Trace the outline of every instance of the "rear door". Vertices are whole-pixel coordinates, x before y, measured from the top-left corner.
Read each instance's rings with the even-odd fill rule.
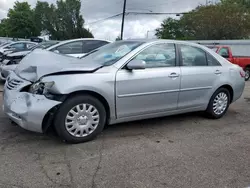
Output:
[[[179,45],[179,49],[181,62],[181,86],[179,98],[178,107],[180,109],[197,108],[206,106],[211,96],[212,89],[218,84],[223,73],[222,67],[218,61],[211,55],[200,48],[187,45]]]

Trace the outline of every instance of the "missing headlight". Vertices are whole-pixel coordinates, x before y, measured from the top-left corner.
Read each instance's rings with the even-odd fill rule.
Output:
[[[29,92],[33,94],[35,94],[42,95],[47,93],[50,88],[54,85],[54,82],[37,82],[33,84],[32,84],[29,89]]]

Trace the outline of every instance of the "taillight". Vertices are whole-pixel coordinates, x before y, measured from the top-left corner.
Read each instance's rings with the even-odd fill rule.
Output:
[[[242,69],[240,72],[241,77],[244,78],[245,78],[245,73]]]

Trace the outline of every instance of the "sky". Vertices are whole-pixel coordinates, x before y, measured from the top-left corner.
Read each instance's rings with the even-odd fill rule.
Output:
[[[121,25],[121,16],[101,22],[93,23],[94,22],[117,14],[122,13],[123,7],[123,0],[81,0],[82,3],[81,12],[85,20],[85,27],[89,28],[92,33],[94,34],[95,38],[99,38],[109,40],[113,40],[120,35]],[[129,12],[133,11],[140,12],[158,12],[177,13],[186,12],[191,10],[197,6],[201,4],[206,4],[206,0],[127,0],[127,4],[126,11]],[[159,27],[161,23],[168,15],[161,16],[149,15],[132,15],[130,14],[125,17],[124,34],[124,39],[133,38],[144,38],[148,35],[149,38],[154,38],[155,29]],[[0,0],[0,19],[6,17],[9,8],[12,8],[15,0]],[[26,0],[33,8],[38,0]],[[55,0],[47,0],[47,2],[54,3],[57,1]],[[21,2],[25,0],[20,0],[19,0]]]

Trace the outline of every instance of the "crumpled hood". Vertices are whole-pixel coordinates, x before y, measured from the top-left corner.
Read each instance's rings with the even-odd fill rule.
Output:
[[[62,74],[75,73],[89,73],[93,72],[102,67],[103,66],[95,63],[85,63],[80,59],[64,55],[59,54],[45,50],[37,49],[25,56],[15,70],[15,73],[22,78],[32,82],[34,82],[38,80],[43,76],[50,75]]]
[[[20,51],[18,52],[14,52],[10,54],[8,54],[9,57],[20,56],[24,56],[31,52],[32,51]]]

